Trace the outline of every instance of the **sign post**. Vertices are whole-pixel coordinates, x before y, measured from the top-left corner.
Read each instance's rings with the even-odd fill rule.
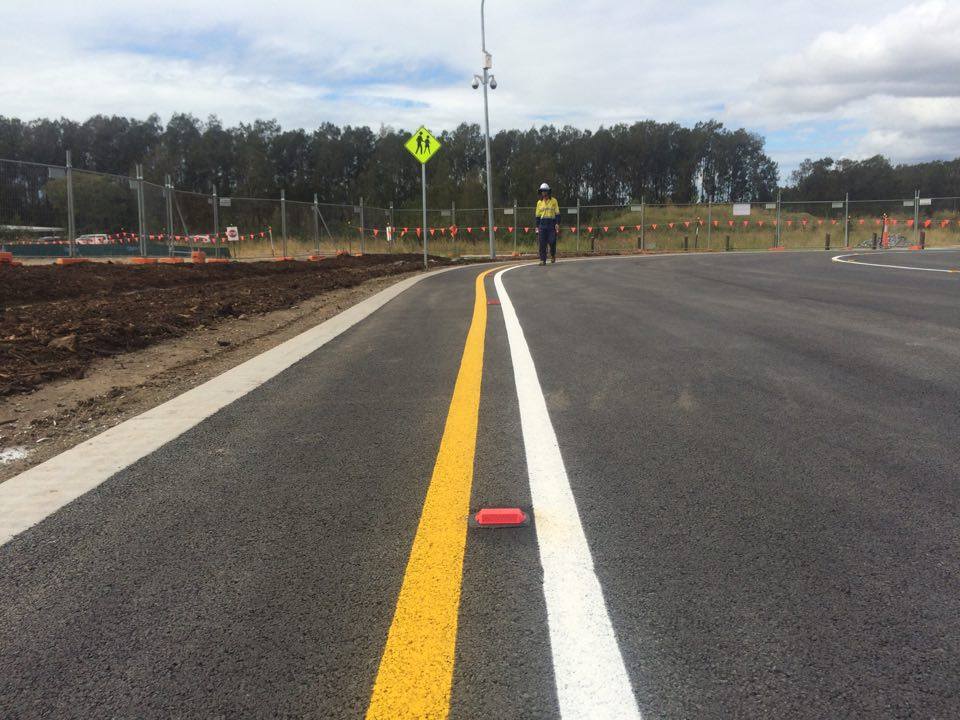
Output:
[[[425,126],[421,126],[408,140],[404,146],[421,164],[422,198],[422,218],[421,235],[423,242],[424,264],[425,270],[428,266],[428,241],[427,208],[426,164],[436,153],[440,147],[440,143]]]

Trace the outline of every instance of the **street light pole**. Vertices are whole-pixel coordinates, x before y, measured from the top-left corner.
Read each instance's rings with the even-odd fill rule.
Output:
[[[494,220],[490,138],[488,99],[488,84],[492,90],[496,88],[496,78],[489,72],[492,67],[492,58],[486,49],[485,40],[485,23],[484,14],[485,0],[481,0],[481,33],[483,60],[483,74],[482,79],[475,75],[474,88],[477,87],[478,82],[483,85],[483,90],[485,125],[485,144],[488,214],[488,225],[490,256],[493,260],[496,254],[495,247],[495,235],[493,227]]]

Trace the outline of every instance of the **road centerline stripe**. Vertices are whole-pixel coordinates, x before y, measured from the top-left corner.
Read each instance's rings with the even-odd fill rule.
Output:
[[[476,278],[474,309],[434,469],[411,550],[366,717],[370,719],[445,718],[449,712],[468,515],[473,476],[482,377],[487,309],[484,280],[493,269],[480,273]]]
[[[514,372],[543,578],[555,681],[561,717],[571,720],[620,718],[637,720],[641,717],[609,616],[562,457],[532,356],[510,297],[503,284],[502,276],[515,266],[498,272],[494,279],[505,323]]]

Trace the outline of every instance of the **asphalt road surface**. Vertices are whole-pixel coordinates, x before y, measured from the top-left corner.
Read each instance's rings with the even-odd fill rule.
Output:
[[[567,718],[960,718],[960,275],[907,268],[960,268],[960,253],[860,253],[854,260],[898,267],[832,262],[834,254],[811,252],[598,259],[516,267],[499,276],[480,266],[427,277],[318,350],[0,547],[0,718],[341,717]],[[510,530],[467,527],[467,512],[490,506],[520,506],[533,522]]]

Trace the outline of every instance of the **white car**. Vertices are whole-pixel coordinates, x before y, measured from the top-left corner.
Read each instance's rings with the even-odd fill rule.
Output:
[[[78,244],[95,245],[104,244],[108,244],[111,242],[107,234],[85,234],[77,237],[75,242]]]

